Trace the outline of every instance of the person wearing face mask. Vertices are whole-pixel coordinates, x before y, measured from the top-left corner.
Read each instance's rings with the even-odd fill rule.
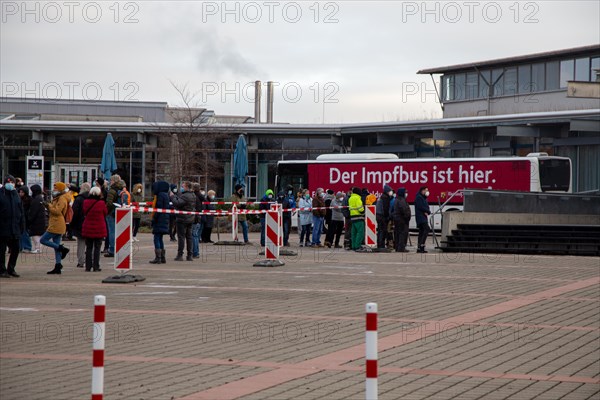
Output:
[[[264,196],[262,197],[261,202],[259,206],[259,210],[265,210],[265,211],[270,209],[270,204],[275,202],[273,190],[267,189]],[[263,248],[265,245],[265,220],[266,216],[265,212],[260,214],[261,234],[260,243]]]
[[[4,180],[4,185],[0,190],[0,269],[0,278],[20,277],[15,270],[17,261],[19,254],[20,240],[22,235],[25,230],[25,216],[23,206],[15,187],[15,178],[9,174]],[[8,266],[6,266],[6,253],[7,249],[11,252],[8,261]]]
[[[393,194],[393,190],[390,186],[386,184],[383,188],[383,193],[376,202],[376,210],[377,232],[377,248],[382,249],[386,248],[386,239],[388,227],[388,223],[390,219],[390,204],[391,198]]]
[[[417,226],[419,230],[418,240],[417,253],[428,253],[425,249],[425,243],[429,233],[429,228],[428,217],[431,213],[427,199],[429,195],[428,187],[424,186],[420,188],[419,192],[416,196],[415,201],[415,215]]]
[[[236,184],[234,188],[234,192],[230,198],[230,201],[238,203],[237,208],[240,210],[246,209],[246,204],[245,204],[247,200],[245,196],[244,186],[240,184]],[[247,214],[238,214],[238,223],[242,228],[243,237],[245,245],[250,245],[248,235],[248,231]],[[262,206],[262,204],[258,207]]]
[[[327,232],[326,237],[325,244],[330,248],[333,244],[335,248],[341,248],[339,243],[344,226],[344,215],[341,207],[344,201],[345,195],[343,192],[337,192],[334,199],[331,201],[330,206],[332,207],[331,212],[331,220],[329,228]]]
[[[312,236],[311,247],[325,247],[321,243],[321,236],[323,228],[324,220],[326,215],[325,204],[325,196],[326,194],[323,188],[318,188],[316,192],[312,202],[313,206],[313,212],[312,210],[313,218],[313,227]]]
[[[399,188],[395,199],[392,213],[392,217],[394,222],[394,247],[396,252],[407,252],[406,247],[408,236],[408,229],[411,216],[411,211],[406,199],[406,193],[405,188]]]
[[[193,258],[200,258],[200,245],[201,237],[203,229],[203,225],[202,220],[204,216],[202,215],[195,215],[194,222],[192,225],[192,253]],[[192,188],[193,192],[196,197],[195,210],[197,212],[201,212],[205,209],[205,205],[203,203],[207,201],[204,190],[199,183],[193,183]]]
[[[40,240],[41,244],[53,248],[55,253],[55,264],[54,269],[46,273],[60,275],[63,267],[61,262],[67,255],[70,249],[66,248],[61,244],[61,240],[66,231],[66,224],[65,220],[69,206],[66,194],[68,190],[64,182],[56,182],[53,186],[52,197],[52,201],[45,204],[49,212],[49,222],[47,230],[42,236]]]
[[[312,223],[312,212],[309,210],[303,210],[299,211],[300,241],[299,246],[301,247],[305,246],[308,247],[309,245],[311,225]],[[298,207],[302,209],[310,209],[312,206],[312,201],[308,189],[304,189],[301,194],[300,199],[299,197]]]
[[[211,239],[211,235],[214,224],[215,219],[215,215],[203,215],[202,218],[203,229],[202,230],[201,239],[203,243],[214,243]],[[216,192],[213,190],[209,190],[207,194],[207,200],[210,202],[214,202],[216,198]],[[208,204],[205,209],[208,210],[216,210],[216,206],[213,204]],[[239,218],[242,214],[238,215],[238,221],[239,223]],[[245,219],[244,223],[247,227]],[[247,240],[247,232],[245,238]]]
[[[352,193],[352,188],[346,192],[344,197],[342,201],[342,207],[341,211],[344,217],[344,248],[347,250],[351,250],[351,219],[350,210],[348,205],[349,199]]]
[[[178,248],[177,255],[174,261],[184,261],[183,257],[184,247],[187,251],[186,261],[193,261],[192,225],[195,219],[195,215],[178,214],[176,217],[176,227],[178,243]],[[178,194],[171,192],[170,197],[174,207],[180,211],[194,211],[196,204],[196,197],[192,190],[191,182],[185,181],[181,184],[180,193]]]
[[[133,242],[138,242],[137,235],[140,226],[142,214],[138,211],[133,212],[132,227]],[[142,193],[142,187],[143,187],[141,183],[136,183],[133,187],[131,195],[132,202],[137,203],[135,204],[143,203],[144,199]]]

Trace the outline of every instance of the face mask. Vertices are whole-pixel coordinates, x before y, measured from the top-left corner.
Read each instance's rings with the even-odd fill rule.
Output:
[[[305,199],[310,199],[310,195],[307,194],[303,197],[305,197]]]
[[[392,195],[392,197],[396,197],[396,193],[392,193],[391,197]]]
[[[339,200],[341,202],[345,201],[344,200],[344,197],[340,197]]]
[[[288,190],[288,195],[292,195],[293,193],[294,192],[290,190],[289,192]]]
[[[57,191],[52,191],[52,196],[55,197],[59,195],[61,193]]]
[[[389,191],[388,194],[389,196],[393,196],[394,194],[394,192],[393,191]]]
[[[210,200],[214,200],[215,197],[213,196],[209,196],[209,197]]]
[[[268,199],[272,199],[274,197],[272,195],[268,195]]]
[[[137,193],[141,193],[142,191],[143,190],[139,189],[138,188]]]
[[[323,198],[325,197],[325,193],[321,193],[320,197]]]
[[[408,192],[406,192],[404,196],[406,198],[408,198]]]
[[[206,192],[205,194],[205,191],[200,191],[200,194],[203,196],[205,196]]]
[[[429,191],[425,191],[424,194],[425,197],[427,197],[431,194],[430,193]]]
[[[5,187],[6,190],[11,191],[15,190],[15,187],[13,183],[6,183],[4,187]]]
[[[185,192],[185,188],[181,187],[180,190],[181,193],[184,193]]]

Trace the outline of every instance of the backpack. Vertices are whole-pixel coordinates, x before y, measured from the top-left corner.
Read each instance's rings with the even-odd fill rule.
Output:
[[[66,212],[64,216],[65,222],[66,224],[70,224],[72,222],[74,214],[72,207],[70,203],[67,203],[67,208]]]

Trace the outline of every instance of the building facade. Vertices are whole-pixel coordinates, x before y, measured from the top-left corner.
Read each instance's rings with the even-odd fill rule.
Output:
[[[220,116],[210,110],[173,108],[162,102],[61,101],[32,99],[0,98],[0,173],[25,177],[27,155],[44,155],[44,183],[46,187],[56,180],[75,183],[93,180],[98,174],[104,140],[109,131],[116,141],[117,172],[131,185],[143,181],[147,195],[153,181],[163,179],[175,182],[185,179],[196,181],[226,197],[231,191],[231,169],[234,146],[240,134],[247,137],[249,165],[248,192],[250,198],[258,197],[269,187],[273,187],[277,160],[313,159],[323,153],[393,153],[402,158],[520,156],[535,152],[571,157],[573,164],[573,191],[600,190],[600,84],[597,80],[600,45],[543,53],[422,70],[417,73],[439,76],[440,98],[445,117],[435,120],[341,124],[262,124],[247,116]]]

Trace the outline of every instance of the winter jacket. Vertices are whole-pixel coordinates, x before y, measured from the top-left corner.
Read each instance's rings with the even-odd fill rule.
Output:
[[[210,228],[214,227],[215,216],[213,215],[202,215],[202,221],[203,227]],[[205,210],[216,210],[216,206],[212,204],[211,204],[203,206]],[[242,214],[238,214],[238,221],[240,221],[242,216]],[[243,215],[245,220],[246,215],[244,213]],[[240,206],[241,205],[238,205],[238,210]]]
[[[348,201],[348,203],[350,210],[350,215],[351,219],[363,219],[365,210],[364,208],[361,196],[353,192]]]
[[[67,213],[68,203],[68,196],[65,196],[65,194],[61,194],[58,196],[53,198],[52,202],[48,204],[49,216],[49,222],[47,232],[62,235],[66,233],[66,228],[65,217]]]
[[[388,193],[393,189],[389,186],[384,184],[383,192],[376,204],[376,215],[381,218],[382,217],[387,221],[390,217],[390,203],[391,199]]]
[[[158,181],[153,183],[152,189],[153,195],[157,196],[156,204],[156,208],[166,209],[170,209],[170,201],[168,193],[170,188],[168,183],[164,181]],[[152,234],[169,234],[169,214],[154,212],[152,219]]]
[[[312,224],[312,212],[308,210],[304,211],[299,211],[300,221],[300,225],[308,225]],[[311,208],[312,206],[312,199],[310,198],[307,199],[303,197],[299,199],[299,208]]]
[[[344,216],[341,208],[333,208],[332,211],[332,216],[331,220],[334,221],[344,221]],[[336,198],[331,201],[331,206],[334,207],[339,207],[343,205],[343,202]]]
[[[269,210],[271,205],[266,203],[272,203],[276,201],[273,199],[268,199],[270,198],[266,195],[264,195],[261,200],[260,199],[261,204],[259,204],[259,210]],[[258,215],[260,215],[260,219],[265,219],[266,214],[264,213],[262,213]]]
[[[106,217],[108,212],[105,202],[100,197],[94,196],[88,196],[82,203],[82,212],[83,218],[81,233],[83,238],[100,239],[107,237]]]
[[[284,210],[282,213],[283,220],[287,221],[291,223],[291,211],[284,211],[291,209],[290,204],[287,197],[281,191],[277,198],[277,203],[281,204],[282,210]]]
[[[424,223],[428,223],[427,214],[431,213],[427,200],[421,193],[418,193],[415,199],[415,215],[417,226]]]
[[[236,192],[237,193],[233,193],[229,200],[230,202],[234,202],[245,203],[247,201],[245,196],[240,197],[238,193]],[[247,219],[247,215],[245,214],[238,214],[238,221],[246,221]],[[243,204],[238,204],[237,207],[239,209],[245,209],[247,205]],[[267,204],[267,208],[268,210],[268,206]]]
[[[143,197],[141,194],[137,193],[133,193],[132,196],[132,202],[138,203],[137,204],[145,202],[144,201]],[[133,212],[133,219],[141,219],[142,213],[138,211],[134,211],[136,212]]]
[[[411,210],[405,198],[399,196],[395,199],[392,213],[392,217],[395,223],[401,222],[400,223],[408,224],[411,218]]]
[[[120,203],[119,192],[123,189],[123,185],[120,181],[112,184],[109,189],[106,196],[106,203],[108,214],[114,216],[115,203]]]
[[[32,187],[32,199],[27,217],[27,221],[28,231],[30,236],[41,236],[47,230],[48,220],[46,210],[43,204],[44,200],[43,196],[41,193],[41,189],[37,184]]]
[[[196,203],[196,196],[192,191],[187,191],[174,196],[173,196],[171,200],[175,209],[182,211],[195,211]],[[190,215],[178,214],[176,218],[177,222],[193,224],[195,220],[195,215]]]
[[[73,212],[73,217],[70,224],[72,234],[76,237],[82,237],[82,227],[84,219],[83,202],[88,198],[89,192],[83,192],[78,195],[75,199],[72,206]]]
[[[17,239],[21,236],[25,229],[25,216],[23,206],[20,198],[16,190],[9,191],[4,188],[0,188],[0,237]]]
[[[321,207],[325,207],[325,202],[323,198],[316,194],[313,198],[313,208]],[[313,216],[321,217],[325,217],[326,215],[326,211],[325,209],[321,209],[319,210],[313,210],[312,212]]]

